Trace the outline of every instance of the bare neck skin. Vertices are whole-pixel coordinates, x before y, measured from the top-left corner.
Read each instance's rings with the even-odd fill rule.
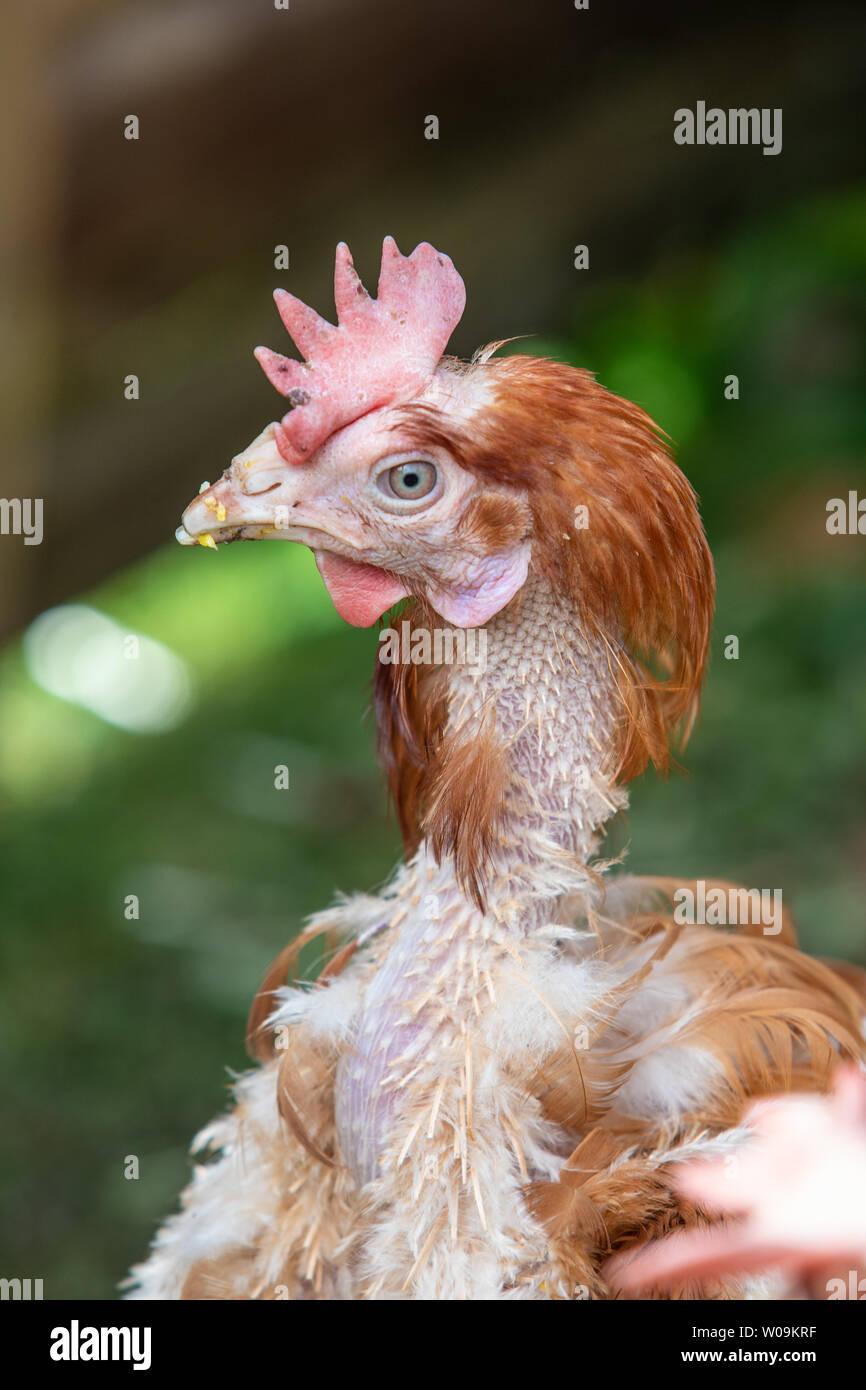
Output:
[[[585,882],[584,870],[598,848],[604,823],[624,803],[624,794],[613,789],[611,771],[616,705],[607,651],[588,642],[574,608],[553,597],[547,585],[531,575],[522,591],[488,626],[486,669],[480,672],[455,668],[450,685],[451,724],[464,726],[471,739],[492,724],[494,737],[502,743],[508,769],[505,811],[496,860],[486,885],[489,912],[506,920],[517,934],[532,932],[558,897],[557,884]],[[541,913],[532,912],[531,903],[538,902]]]
[[[588,646],[575,613],[550,595],[550,591],[531,575],[520,595],[488,624],[485,668],[454,665],[449,686],[449,727],[475,739],[492,731],[508,760],[505,811],[491,864],[484,880],[486,910],[482,913],[459,881],[454,862],[448,855],[438,865],[425,842],[398,879],[392,924],[380,941],[360,1008],[355,1038],[337,1076],[337,1120],[343,1157],[363,1183],[387,1170],[389,1146],[415,1079],[423,1086],[426,1069],[442,1071],[453,1030],[471,1031],[494,1001],[496,962],[513,956],[522,941],[548,924],[568,920],[568,902],[591,885],[586,867],[599,846],[604,822],[625,803],[625,793],[613,787],[610,769],[616,706],[606,651]]]

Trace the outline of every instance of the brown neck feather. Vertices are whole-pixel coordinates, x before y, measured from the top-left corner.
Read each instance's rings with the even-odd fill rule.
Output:
[[[459,430],[445,417],[426,406],[408,406],[403,414],[417,444],[444,447],[480,481],[517,488],[532,512],[533,553],[531,583],[486,629],[497,641],[522,608],[547,602],[548,645],[578,628],[594,659],[607,665],[615,695],[615,715],[606,746],[617,782],[626,783],[652,762],[665,772],[674,734],[685,740],[696,715],[708,651],[714,592],[713,566],[691,486],[672,459],[652,420],[638,407],[610,394],[587,372],[544,359],[516,356],[454,369],[485,374],[489,401],[469,430]],[[427,837],[437,853],[452,851],[477,901],[480,881],[502,821],[507,783],[488,726],[462,741],[449,714],[454,680],[446,667],[378,666],[374,683],[379,745],[409,852]],[[441,620],[416,601],[404,615],[413,625],[441,626]],[[495,514],[478,544],[496,548],[499,520]],[[484,530],[484,518],[476,512],[472,523]]]

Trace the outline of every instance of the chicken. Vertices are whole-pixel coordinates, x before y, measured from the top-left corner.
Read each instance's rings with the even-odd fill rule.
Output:
[[[860,1000],[839,973],[799,952],[787,918],[766,935],[758,921],[729,932],[680,921],[678,882],[610,875],[598,858],[606,822],[627,803],[626,783],[651,762],[664,771],[673,737],[687,734],[695,718],[708,651],[715,579],[693,492],[646,413],[570,366],[521,354],[497,359],[495,343],[466,364],[442,355],[465,304],[464,285],[449,259],[424,243],[407,258],[386,238],[377,299],[368,297],[342,244],[335,262],[336,327],[281,290],[276,305],[305,362],[257,349],[258,360],[290,406],[185,511],[178,539],[210,547],[236,538],[281,538],[309,546],[338,612],[352,625],[371,626],[403,598],[411,649],[438,633],[440,660],[377,660],[374,693],[380,745],[408,856],[381,895],[344,897],[314,919],[272,966],[252,1007],[248,1038],[260,1064],[236,1083],[234,1108],[199,1135],[193,1149],[210,1153],[132,1279],[131,1297],[213,1299],[574,1299],[614,1297],[604,1262],[658,1234],[714,1219],[673,1185],[670,1166],[689,1156],[726,1156],[742,1145],[745,1102],[778,1090],[822,1090],[837,1058],[863,1059]],[[287,981],[301,944],[320,936],[332,956],[313,986]],[[700,1291],[704,1297],[745,1297],[767,1286],[761,1274]],[[468,655],[467,628],[485,640]]]

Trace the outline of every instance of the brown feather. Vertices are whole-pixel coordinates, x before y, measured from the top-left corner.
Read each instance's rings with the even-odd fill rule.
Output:
[[[783,936],[766,937],[750,924],[740,933],[690,928],[690,952],[677,971],[691,983],[696,1002],[694,1017],[682,1022],[671,1044],[714,1054],[720,1065],[718,1078],[707,1085],[700,1107],[658,1127],[616,1109],[616,1089],[628,1076],[633,1062],[614,1072],[607,1070],[629,1043],[613,1044],[599,1057],[599,1069],[590,1085],[591,1069],[583,1064],[579,1077],[557,1057],[537,1068],[531,1088],[546,1109],[550,1093],[538,1087],[539,1076],[554,1074],[555,1117],[597,1121],[564,1164],[557,1182],[529,1184],[525,1195],[531,1213],[550,1235],[552,1257],[566,1282],[573,1280],[589,1288],[591,1297],[618,1297],[604,1282],[600,1267],[607,1253],[632,1248],[677,1228],[708,1222],[711,1218],[672,1191],[669,1164],[661,1160],[675,1145],[737,1125],[751,1099],[781,1091],[826,1089],[832,1069],[840,1058],[865,1056],[860,1029],[862,1001],[857,989],[826,964],[803,955],[795,946],[793,922],[787,917]],[[663,959],[685,929],[662,915],[681,881],[670,879],[635,880],[632,912],[624,924],[638,939],[659,941],[649,968]],[[711,1289],[687,1283],[661,1297],[739,1297],[736,1281],[721,1281]],[[608,1004],[615,1037],[615,1004],[644,983],[649,965],[644,962]]]
[[[407,854],[414,854],[421,837],[421,827],[430,784],[436,774],[447,715],[447,671],[443,668],[402,663],[377,663],[373,683],[374,707],[378,731],[378,752],[387,776]],[[411,627],[436,625],[433,616],[419,601],[412,601],[401,614],[401,621],[408,621]]]
[[[422,829],[439,861],[446,853],[453,856],[457,876],[480,910],[485,910],[481,879],[489,865],[504,809],[504,796],[508,779],[507,758],[492,729],[483,729],[469,739],[449,730],[442,742],[429,780]]]
[[[308,1153],[319,1162],[328,1167],[335,1167],[335,1158],[322,1147],[322,1135],[326,1129],[333,1129],[333,1095],[331,1070],[306,1042],[296,1032],[291,1035],[289,1047],[279,1066],[277,1081],[277,1101],[279,1113],[295,1137]]]
[[[657,427],[641,408],[606,391],[589,372],[545,359],[516,355],[506,359],[485,361],[461,370],[482,373],[494,396],[468,430],[459,430],[429,406],[407,406],[400,414],[418,446],[446,448],[460,464],[486,482],[522,490],[532,512],[533,562],[555,590],[576,603],[589,630],[607,641],[623,713],[618,762],[620,779],[627,782],[652,760],[663,771],[669,764],[669,741],[677,729],[685,742],[695,717],[708,654],[714,595],[713,567],[691,486],[675,464]],[[588,525],[584,530],[575,525],[576,508],[587,507]]]
[[[248,1290],[255,1281],[255,1250],[231,1249],[218,1257],[199,1261],[193,1265],[185,1281],[179,1297],[184,1301],[247,1301],[251,1296]]]
[[[275,992],[284,986],[297,965],[301,950],[314,940],[323,938],[332,949],[334,944],[334,933],[329,923],[324,921],[315,923],[303,930],[284,947],[268,968],[261,984],[254,997],[248,1016],[246,1030],[246,1044],[248,1053],[258,1061],[267,1061],[275,1054],[276,1044],[273,1032],[267,1029],[267,1022],[275,1007]],[[316,986],[325,985],[339,974],[355,953],[357,942],[350,941],[340,949],[324,967],[317,977]]]
[[[318,937],[324,935],[326,928],[314,925],[303,930],[283,948],[268,968],[254,997],[247,1020],[246,1039],[247,1050],[256,1060],[267,1061],[274,1055],[275,1041],[271,1033],[265,1033],[267,1021],[275,1007],[274,993],[286,983],[289,973],[296,966],[302,947]]]
[[[614,764],[620,781],[629,781],[651,761],[663,772],[669,767],[671,739],[678,728],[684,742],[695,718],[707,658],[714,592],[713,568],[692,488],[673,461],[655,425],[640,408],[609,393],[589,373],[544,359],[519,356],[452,369],[481,373],[490,384],[494,399],[464,431],[430,406],[412,405],[401,410],[402,422],[418,448],[444,448],[488,487],[468,508],[460,524],[481,550],[502,548],[530,534],[533,566],[581,613],[588,634],[605,644],[622,711]],[[487,747],[473,768],[462,745],[446,746],[447,674],[442,668],[378,663],[373,685],[380,749],[407,850],[411,855],[429,827],[437,853],[456,852],[461,876],[475,901],[482,901],[479,878],[494,838],[508,777]],[[435,626],[435,616],[416,600],[401,615],[405,621]],[[588,509],[588,529],[575,526],[576,508]],[[489,787],[474,774],[483,768]],[[482,786],[484,806],[475,805]]]

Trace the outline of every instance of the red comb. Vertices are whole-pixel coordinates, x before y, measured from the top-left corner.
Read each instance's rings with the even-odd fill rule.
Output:
[[[274,295],[282,321],[306,361],[300,363],[260,346],[254,353],[272,384],[292,403],[274,434],[280,454],[290,463],[301,464],[337,430],[379,407],[416,395],[431,379],[465,304],[465,286],[449,258],[423,242],[407,257],[402,256],[392,237],[385,238],[376,300],[369,297],[356,273],[348,246],[341,242],[336,249],[335,298],[339,324],[334,326],[297,298],[279,289]]]

